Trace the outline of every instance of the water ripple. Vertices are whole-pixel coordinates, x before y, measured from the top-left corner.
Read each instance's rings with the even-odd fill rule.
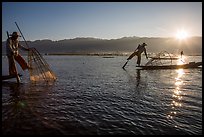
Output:
[[[178,78],[178,72],[173,70],[149,71],[137,71],[131,67],[131,61],[126,72],[121,67],[123,57],[117,57],[109,59],[99,58],[101,57],[68,56],[56,57],[48,56],[47,58],[58,76],[58,80],[52,85],[33,85],[28,83],[18,86],[16,84],[4,83],[2,87],[2,128],[3,134],[10,134],[27,135],[31,134],[58,135],[145,135],[202,135],[202,77],[202,70],[183,70],[183,75]]]

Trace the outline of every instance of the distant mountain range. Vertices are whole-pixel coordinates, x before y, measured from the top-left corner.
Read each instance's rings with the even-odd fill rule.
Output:
[[[117,54],[129,52],[133,52],[140,43],[141,45],[144,41],[148,45],[146,48],[148,53],[157,53],[161,51],[167,51],[170,53],[174,53],[183,50],[185,55],[202,55],[202,37],[192,37],[182,41],[180,41],[174,38],[170,38],[148,37],[122,37],[124,38],[117,39],[113,39],[107,40],[108,39],[86,38],[81,38],[67,39],[56,41],[48,40],[50,39],[31,41],[27,41],[29,47],[35,47],[40,53],[45,54],[85,54],[96,53],[100,54],[104,53]],[[5,41],[3,41],[2,44],[2,54],[5,54]],[[26,46],[26,45],[24,41],[19,41],[22,45]]]

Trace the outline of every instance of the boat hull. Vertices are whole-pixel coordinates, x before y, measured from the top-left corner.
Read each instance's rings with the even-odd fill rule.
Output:
[[[13,79],[11,78],[16,78],[16,75],[4,75],[1,77],[2,81],[4,80]],[[23,75],[19,74],[17,75],[20,77]]]
[[[149,70],[162,69],[184,69],[193,68],[197,68],[202,65],[202,62],[190,62],[189,64],[175,65],[171,65],[157,66],[138,66],[137,68],[145,70]]]

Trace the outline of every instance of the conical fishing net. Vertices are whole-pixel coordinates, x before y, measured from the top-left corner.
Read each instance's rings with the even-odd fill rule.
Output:
[[[49,82],[54,81],[56,80],[56,76],[55,75],[50,68],[49,65],[41,55],[35,48],[30,48],[28,55],[28,64],[30,65],[31,69],[29,69],[30,76],[30,80],[33,82]]]
[[[153,57],[151,57],[151,59],[144,65],[147,66],[159,66],[168,65],[172,65],[172,60],[177,59],[179,58],[176,58],[172,55],[166,51],[161,51],[161,52],[157,54]]]

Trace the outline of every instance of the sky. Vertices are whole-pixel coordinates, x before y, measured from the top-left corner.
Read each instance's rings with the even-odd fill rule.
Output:
[[[11,33],[18,30],[15,24],[16,21],[26,40],[30,40],[32,41],[36,40],[49,39],[54,41],[66,39],[72,39],[78,37],[91,37],[103,39],[116,39],[124,37],[130,37],[134,36],[141,37],[174,37],[179,29],[185,30],[189,36],[202,36],[202,2],[2,2],[2,42],[7,39],[6,31]]]

